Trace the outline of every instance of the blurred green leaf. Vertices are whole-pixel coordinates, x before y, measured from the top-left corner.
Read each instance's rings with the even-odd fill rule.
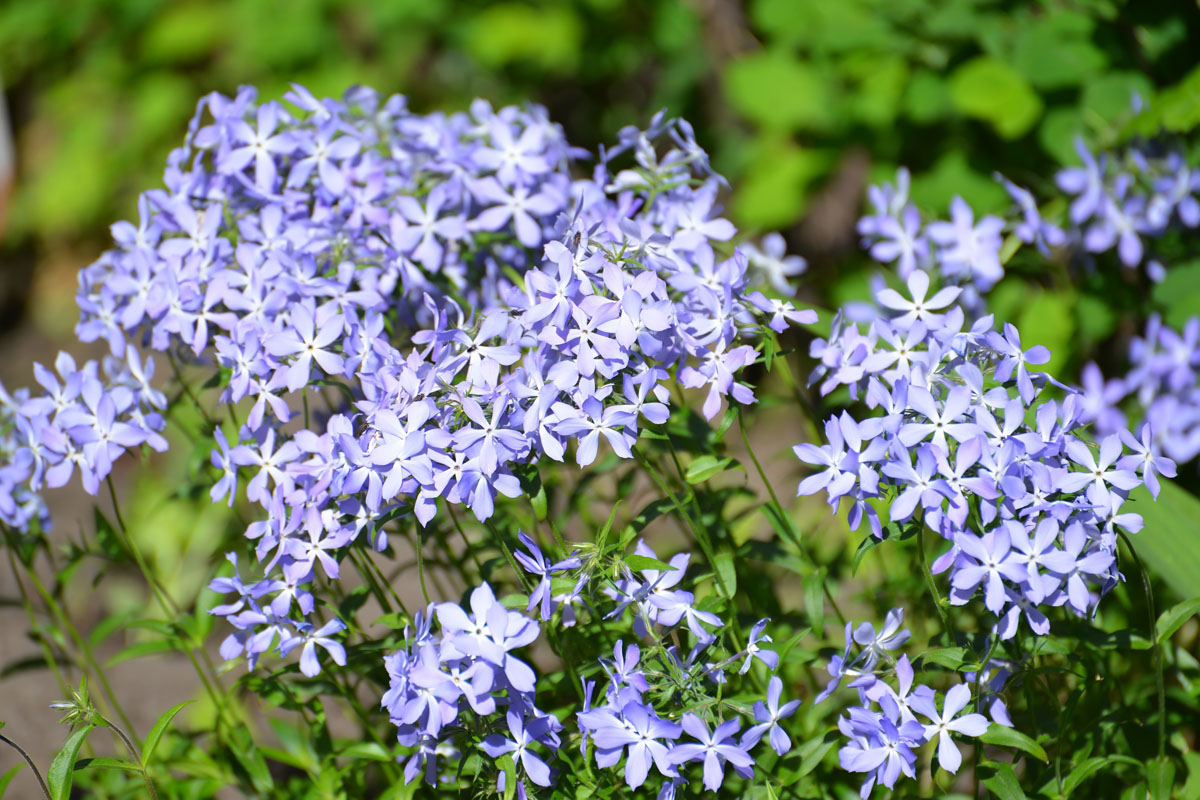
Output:
[[[19,771],[26,766],[25,761],[20,761],[0,777],[0,799],[4,796],[9,785],[16,776]]]
[[[1132,503],[1130,510],[1140,514],[1146,523],[1144,529],[1131,538],[1138,553],[1153,573],[1164,580],[1180,598],[1194,596],[1196,588],[1196,576],[1200,574],[1200,538],[1195,535],[1197,522],[1200,518],[1200,500],[1171,481],[1160,477],[1161,492],[1157,500],[1141,485],[1130,496]]]
[[[1037,368],[1051,374],[1061,374],[1063,366],[1072,358],[1071,346],[1075,338],[1074,292],[1049,290],[1040,292],[1031,292],[1026,290],[1016,324],[1021,333],[1022,347],[1026,349],[1041,344],[1050,349],[1052,355],[1049,362]]]
[[[74,776],[74,766],[83,743],[93,729],[94,725],[88,725],[73,732],[68,738],[62,750],[55,756],[47,774],[47,779],[52,800],[69,800]]]
[[[1013,64],[1035,87],[1042,89],[1057,89],[1079,84],[1105,67],[1107,60],[1103,52],[1089,40],[1070,30],[1071,18],[1085,20],[1085,33],[1090,33],[1086,17],[1074,12],[1060,12],[1044,20],[1035,23],[1018,34],[1014,43]]]
[[[725,92],[733,108],[749,120],[769,129],[787,131],[805,128],[826,128],[832,123],[835,103],[827,80],[812,66],[784,52],[768,50],[745,56],[729,64],[724,75]]]
[[[1156,637],[1159,644],[1167,641],[1185,623],[1191,618],[1200,612],[1200,597],[1195,597],[1184,601],[1163,612],[1159,617],[1156,623]]]
[[[1153,100],[1153,85],[1149,79],[1140,73],[1132,72],[1107,72],[1093,77],[1085,86],[1081,102],[1084,113],[1096,120],[1109,124],[1113,124],[1123,117],[1131,116],[1133,98],[1136,93],[1147,103]]]
[[[980,56],[960,66],[951,77],[950,90],[953,101],[961,112],[988,122],[1002,137],[1012,139],[1028,131],[1041,115],[1042,103],[1025,78],[1008,64],[990,56]]]
[[[1152,299],[1163,309],[1163,320],[1169,325],[1181,329],[1188,319],[1195,316],[1200,306],[1200,258],[1186,262],[1170,265],[1163,280],[1152,287],[1151,292]]]
[[[980,765],[986,770],[983,774],[982,783],[1000,800],[1025,800],[1026,796],[1010,764],[1002,762],[995,762],[987,761]]]
[[[555,5],[537,8],[521,3],[503,3],[490,6],[472,15],[465,25],[465,44],[468,52],[482,64],[489,67],[499,67],[527,60],[546,71],[567,72],[576,68],[583,38],[583,27],[577,15],[569,6]]]
[[[731,468],[741,468],[732,458],[720,458],[710,455],[702,455],[690,462],[686,468],[685,477],[689,484],[697,484],[702,483],[719,474]]]
[[[936,73],[926,70],[919,70],[914,73],[907,85],[903,101],[903,107],[907,116],[919,124],[929,124],[946,116],[953,109],[953,103],[947,83]]]

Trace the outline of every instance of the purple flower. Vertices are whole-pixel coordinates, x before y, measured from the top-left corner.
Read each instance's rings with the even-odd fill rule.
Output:
[[[746,770],[752,774],[754,761],[744,745],[736,743],[735,736],[740,726],[736,719],[721,722],[711,732],[705,722],[693,713],[686,713],[682,719],[682,729],[698,742],[677,744],[671,749],[670,760],[672,764],[679,765],[692,761],[703,761],[704,786],[710,791],[717,791],[724,781],[724,765],[727,761],[739,770]]]
[[[754,747],[764,735],[768,736],[771,746],[779,756],[784,756],[791,748],[791,741],[787,734],[779,724],[780,721],[793,715],[802,703],[799,699],[791,700],[780,707],[779,702],[783,686],[782,681],[778,676],[772,676],[768,684],[766,704],[762,701],[756,701],[753,708],[754,717],[757,723],[744,734],[741,743],[747,749]]]
[[[483,741],[481,747],[492,759],[511,753],[515,762],[519,764],[525,774],[536,784],[542,786],[550,786],[551,782],[550,768],[531,747],[544,732],[546,725],[544,718],[525,719],[517,712],[510,710],[505,714],[510,737],[506,737],[501,734],[492,734]]]
[[[931,694],[914,695],[909,702],[910,708],[929,719],[930,723],[924,726],[926,740],[932,741],[936,735],[938,742],[938,762],[941,768],[955,774],[961,764],[961,755],[950,736],[951,732],[972,737],[981,736],[988,728],[988,721],[983,715],[975,713],[957,716],[972,698],[968,684],[960,683],[946,692],[941,713],[937,709],[934,698]]]

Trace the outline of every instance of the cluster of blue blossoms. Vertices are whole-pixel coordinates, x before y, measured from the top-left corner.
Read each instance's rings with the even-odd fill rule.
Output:
[[[992,214],[977,218],[969,204],[959,196],[952,201],[949,220],[926,220],[909,198],[910,176],[906,169],[899,170],[896,183],[870,187],[868,199],[874,211],[858,221],[863,247],[880,263],[893,264],[903,280],[919,269],[939,275],[945,283],[963,288],[959,304],[978,313],[984,308],[983,297],[1004,275],[1006,235],[1021,244],[1032,245],[1045,257],[1065,256],[1093,269],[1098,255],[1115,250],[1120,263],[1129,270],[1143,266],[1150,280],[1161,281],[1167,269],[1146,245],[1174,229],[1200,228],[1200,173],[1189,167],[1180,151],[1160,142],[1136,143],[1123,151],[1094,155],[1080,138],[1075,145],[1083,166],[1061,169],[1055,183],[1070,199],[1067,217],[1060,226],[1045,219],[1032,192],[997,174],[1014,203],[1014,213],[1009,220]]]
[[[383,100],[367,89],[352,89],[342,101],[317,100],[297,86],[286,98],[297,111],[276,102],[256,103],[253,89],[203,99],[183,145],[169,156],[164,188],[141,196],[138,221],[113,227],[118,247],[81,272],[79,338],[107,341],[116,356],[135,342],[218,372],[225,404],[253,401],[235,439],[217,426],[212,499],[234,501],[243,469],[251,472],[245,495],[266,513],[246,531],[269,578],[225,608],[235,631],[222,650],[251,662],[272,646],[284,653],[319,633],[309,619],[317,573],[336,580],[340,554],[364,532],[379,550],[387,546],[377,521],[409,513],[429,524],[439,501],[467,505],[481,521],[492,515],[496,495],[521,495],[512,467],[546,457],[562,461],[571,442],[581,467],[596,459],[602,443],[627,459],[645,422],[665,422],[668,378],[707,392],[703,413],[714,416],[725,398],[752,403],[754,394],[734,376],[757,357],[751,340],[763,329],[816,318],[751,289],[746,253],[723,258],[712,248],[736,233],[714,206],[718,183],[686,123],[655,118],[648,131],[623,130],[619,145],[603,153],[590,178],[573,180],[568,167],[579,156],[539,108],[499,110],[478,101],[468,113],[416,115],[397,96]],[[135,404],[161,401],[147,387],[81,380],[71,368],[63,391],[39,373],[51,396],[16,405],[8,496],[13,504],[36,490],[40,460],[76,463],[92,491],[120,446],[138,446],[160,421]],[[88,387],[96,421],[69,409],[82,385]],[[115,410],[145,424],[112,429]],[[611,174],[610,161],[631,151],[632,166]],[[145,384],[151,368],[138,366],[126,382]]]
[[[1156,497],[1159,489],[1157,473],[1169,478],[1176,476],[1176,467],[1200,458],[1200,317],[1191,317],[1180,331],[1173,330],[1156,315],[1147,322],[1144,334],[1131,342],[1129,352],[1130,369],[1125,376],[1106,380],[1097,364],[1089,363],[1082,372],[1081,383],[1085,419],[1102,435],[1118,434],[1145,462],[1146,484]],[[1130,399],[1135,420],[1141,419],[1136,440],[1126,428],[1130,421],[1120,406]]]
[[[527,796],[526,781],[542,787],[553,784],[552,756],[563,746],[563,722],[536,706],[536,674],[512,651],[532,644],[540,634],[539,621],[525,615],[536,610],[540,619],[565,629],[577,624],[580,611],[614,624],[632,614],[632,630],[646,646],[616,640],[612,658],[598,664],[608,678],[599,702],[595,702],[596,681],[581,679],[582,706],[575,716],[583,759],[591,754],[600,768],[620,768],[629,789],[640,789],[656,769],[660,780],[659,798],[672,798],[686,781],[687,764],[699,761],[705,787],[714,792],[722,785],[727,765],[745,778],[754,775],[753,749],[765,739],[780,756],[791,749],[791,740],[778,724],[798,709],[798,699],[780,704],[783,684],[777,676],[770,678],[765,699],[757,701],[749,713],[755,723],[739,736],[741,720],[712,718],[712,708],[678,711],[712,695],[710,689],[748,671],[757,659],[774,671],[780,655],[761,646],[772,638],[764,633],[768,619],[758,622],[744,647],[716,661],[706,659],[714,653],[724,653],[718,633],[725,623],[715,614],[697,609],[693,592],[679,588],[688,568],[689,554],[677,554],[665,565],[635,570],[621,564],[614,579],[612,565],[599,564],[575,554],[552,564],[532,538],[522,533],[516,560],[537,582],[524,613],[505,607],[486,582],[472,589],[468,610],[455,603],[438,603],[406,630],[406,648],[385,658],[391,685],[383,700],[404,744],[414,749],[404,771],[408,782],[422,774],[431,785],[438,781],[437,758],[461,759],[458,740],[471,736],[481,739],[479,747],[493,758],[510,754],[516,766],[518,797]],[[634,555],[656,560],[654,551],[639,541]],[[676,643],[690,639],[694,644],[686,654],[679,653]],[[566,589],[552,596],[552,577]],[[498,789],[503,790],[506,776],[500,773]]]
[[[953,305],[960,288],[945,288],[927,299],[929,276],[919,269],[908,276],[909,299],[889,288],[878,292],[877,299],[893,316],[874,320],[866,331],[837,319],[831,338],[813,343],[813,355],[821,361],[814,375],[824,394],[843,384],[875,414],[858,420],[847,411],[826,421],[826,445],[798,444],[796,456],[822,470],[800,482],[800,495],[824,490],[833,508],[847,497],[852,528],[867,520],[874,536],[884,535],[876,503],[884,502],[891,523],[920,525],[942,536],[951,545],[931,566],[935,573],[950,571],[950,602],[961,605],[982,589],[986,607],[999,618],[996,629],[1004,639],[1013,637],[1022,618],[1040,635],[1050,628],[1042,607],[1064,606],[1081,616],[1090,614],[1100,596],[1120,580],[1116,565],[1117,527],[1134,533],[1143,525],[1140,516],[1122,509],[1130,491],[1147,478],[1147,460],[1141,452],[1128,455],[1118,434],[1103,437],[1096,453],[1083,416],[1080,395],[1030,368],[1050,359],[1045,347],[1023,348],[1018,330],[1008,323],[1000,334],[988,315],[966,328],[962,309]],[[1062,399],[1044,397],[1052,387],[1066,392]]]

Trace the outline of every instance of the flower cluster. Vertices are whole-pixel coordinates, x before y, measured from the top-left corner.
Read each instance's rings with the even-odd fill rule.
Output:
[[[915,672],[906,654],[897,659],[889,652],[898,648],[908,639],[908,631],[902,631],[903,611],[897,608],[889,613],[883,629],[878,632],[867,622],[852,631],[852,622],[845,626],[846,647],[844,653],[831,661],[828,670],[834,678],[817,702],[830,694],[845,676],[854,678],[849,685],[858,691],[859,705],[849,707],[837,726],[849,741],[839,750],[839,762],[844,770],[866,774],[859,793],[865,800],[877,783],[892,789],[901,775],[915,778],[916,748],[937,739],[938,766],[950,773],[956,773],[963,759],[952,737],[979,737],[988,730],[988,719],[980,713],[961,713],[972,700],[970,685],[960,682],[945,692],[940,710],[936,691],[927,685],[914,686]],[[1006,707],[998,698],[992,703],[991,714],[996,723],[1009,725]],[[1007,673],[998,669],[987,683],[990,692],[997,692],[1003,685]],[[884,680],[885,667],[895,680],[895,687]],[[975,708],[982,707],[982,697],[976,697]],[[851,656],[856,643],[859,651]]]
[[[1083,166],[1062,169],[1056,176],[1057,187],[1070,198],[1068,213],[1060,226],[1045,219],[1032,192],[999,175],[995,176],[1013,199],[1012,212],[1005,218],[989,214],[978,219],[969,204],[958,196],[951,203],[949,220],[926,221],[909,198],[910,175],[906,169],[899,169],[896,183],[870,187],[868,198],[873,211],[857,223],[863,246],[879,263],[894,264],[902,279],[918,268],[938,275],[946,282],[964,288],[961,304],[973,309],[982,309],[982,296],[1003,277],[1007,252],[1004,238],[1007,233],[1018,243],[1034,245],[1044,257],[1060,249],[1089,259],[1114,249],[1123,266],[1133,269],[1144,264],[1148,276],[1157,282],[1166,274],[1162,262],[1147,255],[1145,240],[1158,238],[1175,228],[1193,229],[1200,225],[1200,174],[1188,166],[1181,152],[1161,142],[1137,143],[1122,152],[1093,154],[1080,138],[1075,145]]]
[[[422,774],[431,785],[438,781],[437,755],[455,755],[455,736],[461,729],[493,731],[485,735],[479,746],[493,758],[511,753],[520,770],[519,787],[527,779],[540,786],[551,785],[551,768],[532,746],[537,742],[552,753],[560,747],[562,726],[556,717],[537,708],[534,669],[511,652],[534,642],[541,631],[537,622],[502,605],[486,582],[470,592],[469,612],[456,603],[442,602],[417,617],[405,632],[406,648],[384,657],[390,684],[381,701],[398,729],[399,743],[414,750],[405,767],[405,780],[410,782]],[[470,714],[471,721],[459,721],[460,714]],[[435,618],[440,632],[432,630]]]
[[[468,506],[481,521],[492,515],[497,495],[520,496],[515,467],[546,457],[562,461],[571,445],[581,467],[596,459],[602,444],[627,459],[644,425],[666,421],[669,380],[707,392],[702,411],[712,418],[725,398],[748,404],[755,396],[735,375],[758,356],[750,341],[767,326],[775,330],[816,317],[752,289],[752,281],[800,266],[756,251],[756,261],[781,263],[751,272],[745,252],[714,250],[736,233],[714,203],[719,183],[685,122],[655,117],[647,131],[625,130],[587,178],[573,178],[568,167],[582,152],[570,147],[541,109],[500,109],[477,101],[468,113],[415,115],[398,96],[383,100],[367,89],[353,89],[342,101],[317,100],[297,86],[280,102],[257,103],[253,88],[202,100],[183,146],[170,155],[164,188],[141,196],[138,222],[113,226],[118,246],[81,273],[79,338],[107,341],[116,353],[134,340],[216,371],[223,403],[250,408],[235,437],[215,429],[213,500],[234,502],[243,470],[250,473],[245,495],[266,514],[246,529],[269,578],[254,599],[273,614],[246,609],[228,613],[251,663],[273,639],[286,651],[290,634],[311,631],[309,585],[319,573],[336,580],[340,558],[364,531],[380,550],[388,545],[379,523],[409,512],[428,525],[440,501]],[[611,163],[632,153],[632,166],[612,174]]]
[[[1083,417],[1102,435],[1118,434],[1133,452],[1122,466],[1140,465],[1144,472],[1148,489],[1157,497],[1159,489],[1157,474],[1174,478],[1177,465],[1193,461],[1200,455],[1200,317],[1191,317],[1180,332],[1173,330],[1156,315],[1148,321],[1143,337],[1133,339],[1129,352],[1131,367],[1125,376],[1107,381],[1096,364],[1089,363],[1081,373]],[[1134,398],[1141,421],[1136,438],[1126,430],[1127,420],[1119,405],[1127,398]]]
[[[533,539],[522,532],[516,560],[538,582],[530,594],[526,613],[537,610],[545,623],[557,618],[562,631],[577,625],[581,608],[611,626],[632,612],[632,630],[645,644],[614,642],[613,657],[597,664],[607,678],[600,703],[593,703],[596,681],[582,679],[583,704],[575,715],[583,758],[592,753],[599,768],[619,768],[629,789],[641,788],[655,768],[663,782],[659,797],[670,798],[686,781],[685,764],[700,762],[705,787],[715,791],[722,784],[727,764],[744,777],[754,774],[752,750],[765,738],[780,756],[790,750],[792,742],[778,723],[794,713],[800,701],[780,702],[784,683],[772,676],[765,700],[757,701],[750,713],[754,723],[739,737],[739,719],[713,719],[698,706],[710,704],[714,690],[760,661],[773,671],[778,665],[778,654],[761,646],[772,639],[764,633],[767,619],[755,626],[745,647],[716,661],[705,659],[718,651],[722,619],[695,607],[693,593],[680,588],[690,557],[681,552],[664,565],[644,542],[638,542],[634,556],[662,565],[638,568],[606,566],[576,554],[552,563]],[[385,658],[391,686],[382,701],[398,730],[399,742],[414,751],[404,770],[408,782],[422,774],[431,785],[438,781],[437,754],[458,755],[470,736],[493,759],[510,753],[517,764],[519,793],[526,794],[526,781],[542,787],[553,784],[552,756],[563,746],[564,724],[536,706],[536,673],[511,651],[531,645],[542,631],[537,621],[502,604],[486,582],[470,592],[469,611],[453,603],[439,603],[405,630],[406,648]],[[690,636],[695,645],[683,656],[675,643]],[[552,597],[552,576],[566,590]]]
[[[9,395],[0,385],[0,521],[13,529],[24,530],[36,523],[43,531],[49,527],[49,513],[39,492],[44,487],[63,487],[77,471],[83,487],[93,495],[111,472],[114,461],[126,452],[146,445],[161,452],[168,447],[160,432],[166,424],[160,412],[167,407],[166,397],[150,384],[155,370],[152,358],[143,362],[134,348],[121,349],[119,357],[106,357],[103,362],[89,361],[80,367],[68,353],[59,353],[52,370],[35,362],[34,375],[44,392],[36,395],[23,388]]]
[[[1022,615],[1038,634],[1048,631],[1048,620],[1038,606],[1065,606],[1080,616],[1090,614],[1098,598],[1120,579],[1116,566],[1116,528],[1139,531],[1142,518],[1121,509],[1131,489],[1154,478],[1143,461],[1120,459],[1125,450],[1117,433],[1103,437],[1095,454],[1079,394],[1030,369],[1050,359],[1045,347],[1025,348],[1014,325],[996,332],[990,315],[965,328],[962,309],[954,305],[960,290],[948,287],[928,298],[929,275],[917,269],[908,276],[908,298],[891,289],[881,289],[876,298],[890,316],[876,318],[865,331],[836,319],[830,340],[816,340],[811,350],[820,363],[813,375],[824,395],[844,384],[876,414],[859,420],[846,411],[825,422],[826,443],[796,445],[796,456],[821,470],[800,482],[800,495],[825,490],[834,509],[844,497],[851,501],[850,522],[855,529],[865,517],[876,537],[884,533],[872,500],[885,502],[891,523],[924,526],[942,536],[951,546],[933,565],[934,572],[951,571],[951,603],[964,604],[980,589],[1004,639],[1014,635]],[[1066,392],[1060,400],[1049,397],[1051,388]]]

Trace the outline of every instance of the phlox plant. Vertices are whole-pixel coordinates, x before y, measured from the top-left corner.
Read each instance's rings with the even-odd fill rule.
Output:
[[[103,357],[33,365],[39,389],[1,393],[0,512],[12,568],[36,583],[40,601],[63,627],[62,588],[71,571],[97,558],[136,566],[157,607],[140,621],[160,650],[180,650],[197,673],[200,711],[188,734],[174,728],[188,697],[141,738],[83,634],[41,639],[48,664],[91,680],[58,707],[75,730],[43,787],[56,800],[78,785],[99,796],[403,797],[454,794],[487,797],[825,797],[899,795],[1067,796],[1096,776],[1095,793],[1162,797],[1193,763],[1196,661],[1170,642],[1200,604],[1186,601],[1158,616],[1151,577],[1133,548],[1162,484],[1200,453],[1200,318],[1176,332],[1151,315],[1123,379],[1085,368],[1082,388],[1043,369],[1052,353],[989,310],[989,295],[1013,265],[1044,260],[1071,270],[1140,269],[1153,282],[1167,271],[1152,242],[1185,246],[1200,221],[1199,182],[1169,143],[1135,144],[1127,154],[1080,152],[1085,166],[1061,171],[1047,201],[1001,177],[1014,202],[1010,216],[978,214],[959,198],[944,222],[909,202],[906,176],[871,190],[862,246],[883,267],[871,298],[825,314],[802,301],[806,266],[777,234],[744,242],[718,203],[725,186],[687,122],[660,114],[593,154],[574,148],[542,108],[472,104],[466,112],[419,114],[364,87],[324,100],[295,85],[282,101],[260,100],[252,88],[204,97],[158,188],[141,195],[135,220],[112,226],[115,247],[79,273],[77,336]],[[121,461],[167,464],[175,453],[187,465],[182,496],[226,510],[227,534],[212,542],[208,589],[182,598],[120,510]],[[111,505],[96,515],[97,543],[72,546],[61,568],[50,533],[53,491],[73,480]],[[113,731],[121,756],[80,757],[95,727]],[[794,380],[797,342],[809,346],[809,385]],[[52,592],[36,576],[39,554],[60,572]],[[776,485],[827,501],[784,505]]]

